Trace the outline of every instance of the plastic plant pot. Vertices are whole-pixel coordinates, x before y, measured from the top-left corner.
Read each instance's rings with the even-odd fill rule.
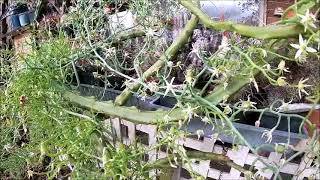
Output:
[[[117,96],[121,94],[121,91],[106,88],[83,84],[80,84],[80,85],[77,90],[80,91],[80,95],[85,96],[92,96],[96,98],[97,100],[102,101],[114,101]],[[128,106],[129,107],[134,106],[141,110],[155,111],[158,108],[151,103],[152,99],[151,98],[147,98],[143,99],[136,94],[134,94],[126,103],[124,106]]]
[[[20,14],[24,12],[28,11],[28,8],[26,4],[19,4],[11,6],[8,9],[8,21],[12,32],[13,31],[19,29],[21,27],[19,15]]]
[[[27,12],[19,14],[19,18],[20,24],[22,27],[27,25],[30,24],[29,15],[29,14],[30,13]]]
[[[19,29],[21,27],[19,17],[18,15],[11,15],[7,17],[9,22],[11,31],[13,31]]]
[[[257,147],[261,145],[266,144],[266,139],[261,138],[263,133],[271,129],[271,126],[276,124],[278,117],[272,114],[265,113],[263,116],[261,121],[266,124],[268,124],[268,120],[271,124],[268,128],[262,127],[256,127],[253,125],[235,122],[233,122],[234,127],[239,131],[242,135],[253,147]],[[289,123],[286,119],[272,134],[273,138],[272,139],[271,144],[280,143],[285,143],[289,142],[292,145],[296,145],[300,140],[308,138],[304,130],[301,135],[298,133],[299,129],[290,129],[289,133],[288,129],[283,125]],[[192,118],[189,123],[182,126],[182,129],[190,133],[195,134],[199,129],[204,131],[204,137],[210,137],[216,132],[211,129],[213,129],[212,125],[207,124],[203,122],[200,118]],[[171,99],[175,97],[159,97],[152,102],[156,107],[167,110],[171,109],[175,105],[174,100]],[[220,134],[219,137],[223,142],[234,143],[234,139],[232,136],[224,134]],[[300,124],[297,119],[290,120],[290,126],[298,127],[297,124]],[[269,149],[263,149],[266,150],[271,150]]]

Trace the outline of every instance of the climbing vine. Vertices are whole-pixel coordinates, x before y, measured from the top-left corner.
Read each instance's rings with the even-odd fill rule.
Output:
[[[195,118],[213,127],[215,133],[210,136],[217,141],[219,134],[228,134],[234,138],[232,149],[244,144],[256,155],[266,146],[279,153],[297,151],[288,141],[278,144],[272,143],[273,133],[278,128],[282,117],[288,120],[296,117],[300,121],[298,132],[303,136],[304,126],[310,127],[312,134],[304,151],[313,155],[314,159],[319,158],[319,136],[316,126],[309,119],[311,111],[306,116],[284,113],[291,102],[280,99],[271,102],[259,103],[253,98],[254,94],[245,91],[250,85],[256,94],[264,89],[263,84],[278,88],[286,88],[295,94],[294,102],[307,101],[314,106],[320,102],[319,77],[304,76],[297,80],[288,78],[293,72],[291,68],[299,66],[310,66],[310,62],[319,63],[319,52],[320,34],[315,16],[319,14],[319,8],[316,1],[303,0],[288,8],[297,14],[291,18],[284,18],[274,26],[257,27],[226,21],[214,21],[199,8],[198,2],[187,0],[177,2],[169,0],[154,4],[148,0],[137,0],[130,3],[118,0],[119,7],[110,1],[95,2],[79,1],[73,4],[54,30],[39,31],[34,33],[31,53],[24,56],[17,56],[9,50],[1,50],[0,125],[0,177],[15,179],[44,177],[50,179],[68,177],[79,179],[86,177],[93,179],[111,178],[116,179],[149,179],[151,170],[163,170],[183,165],[194,178],[202,178],[192,168],[191,164],[194,159],[219,161],[244,173],[247,178],[259,178],[259,174],[254,174],[253,167],[246,169],[236,164],[227,157],[220,154],[189,151],[181,145],[175,143],[180,139],[195,135],[199,138],[204,136],[203,130],[199,129],[194,133],[186,132],[181,128]],[[157,127],[157,144],[146,147],[137,141],[128,146],[107,138],[113,134],[110,122],[111,118],[121,118],[139,124],[151,124]],[[259,117],[253,121],[258,129],[265,113],[270,113],[277,117],[275,125],[264,132],[261,137],[266,143],[256,147],[239,132],[233,123],[239,121],[238,116],[250,112],[258,113]],[[123,106],[134,94],[143,100],[157,96],[174,98],[177,102],[172,109],[151,111]],[[101,85],[105,88],[114,88],[123,91],[112,101],[101,101],[97,98],[82,96],[76,90],[90,74],[93,78],[93,85]],[[126,11],[138,20],[133,27],[114,31],[110,19],[115,18],[113,13],[126,6]],[[221,43],[207,52],[205,42],[189,42],[196,39],[199,22],[206,33],[217,32],[221,37]],[[304,152],[299,151],[291,156],[281,159],[281,164],[271,164],[258,157],[256,163],[260,162],[278,178],[281,167]],[[177,37],[172,37],[174,26],[170,21],[180,12],[186,13],[187,20]],[[163,149],[164,145],[167,157],[151,162],[145,160],[144,155],[151,151]],[[80,72],[88,72],[82,77]],[[320,166],[315,162],[315,168]]]

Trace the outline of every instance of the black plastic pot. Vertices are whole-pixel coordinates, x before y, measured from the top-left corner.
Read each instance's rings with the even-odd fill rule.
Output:
[[[116,97],[120,94],[121,94],[121,91],[100,87],[90,85],[82,84],[78,87],[78,91],[80,91],[80,95],[85,96],[94,96],[97,100],[102,101],[114,101]],[[125,106],[129,106],[128,107],[134,106],[141,110],[145,110],[152,111],[157,109],[157,106],[155,106],[151,103],[152,99],[148,98],[143,99],[137,95],[135,94],[126,102]]]
[[[18,15],[11,15],[6,18],[8,18],[8,22],[10,27],[10,30],[13,31],[19,29],[21,27],[19,17]]]
[[[265,127],[257,127],[251,124],[243,124],[248,121],[246,119],[242,119],[238,122],[234,122],[233,125],[252,146],[255,147],[265,144],[266,140],[262,138],[262,134],[266,131],[268,131],[275,126],[278,120],[278,117],[270,113],[265,113],[261,120],[261,124]],[[288,131],[288,120],[283,118],[280,122],[281,122],[277,129],[272,134],[272,139],[271,144],[278,143],[286,143],[289,139],[291,145],[295,145],[302,139],[306,139],[307,137],[306,133],[298,134],[301,120],[296,118],[290,118],[290,134]],[[204,137],[210,137],[215,133],[212,126],[205,123],[199,118],[192,118],[188,124],[182,127],[185,131],[196,134],[196,131],[200,129],[204,131]],[[158,108],[167,109],[173,108],[177,101],[172,97],[160,97],[151,102],[152,104]],[[222,134],[220,134],[219,137],[223,142],[232,143],[234,140],[233,136]],[[245,118],[249,119],[252,114],[245,114]],[[253,123],[257,120],[256,114],[252,118]]]
[[[29,16],[29,12],[25,12],[20,14],[19,13],[19,18],[20,24],[22,27],[27,25],[30,24]]]
[[[125,106],[136,106],[138,109],[143,110],[153,111],[159,109],[169,110],[174,107],[177,101],[174,97],[166,96],[168,97],[147,98],[143,100],[135,94],[126,102]],[[266,140],[261,137],[264,132],[270,130],[270,128],[256,127],[253,125],[234,122],[233,125],[242,135],[253,147],[257,147],[264,144]],[[94,96],[97,100],[104,101],[113,101],[121,92],[121,91],[100,87],[89,85],[81,84],[78,88],[81,95],[86,96]],[[275,130],[272,134],[272,139],[271,144],[278,143],[286,143],[289,141],[290,145],[295,145],[302,139],[306,139],[307,137],[306,133],[301,134],[295,133],[299,130],[291,130],[290,134],[287,130]],[[215,132],[212,126],[205,123],[199,118],[192,118],[190,122],[182,127],[182,129],[190,133],[195,134],[200,129],[204,131],[204,137],[211,137]],[[223,142],[229,143],[233,143],[234,139],[232,135],[220,134],[219,137]],[[270,126],[274,125],[275,119],[274,115],[266,114],[266,120],[272,122]],[[270,118],[274,120],[270,121]],[[271,150],[269,149],[263,149],[266,150]]]
[[[27,17],[21,16],[21,18],[23,25],[21,25],[20,18],[20,14],[27,12],[28,10],[27,4],[16,4],[18,5],[13,5],[9,7],[7,12],[6,15],[8,19],[9,25],[11,29],[11,31],[17,30],[18,29],[22,26],[24,26],[26,19],[30,19]]]

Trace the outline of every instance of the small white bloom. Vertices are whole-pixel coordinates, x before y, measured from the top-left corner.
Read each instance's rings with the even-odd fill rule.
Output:
[[[279,107],[276,109],[280,112],[284,112],[289,110],[288,107],[291,102],[292,102],[292,98],[289,102],[283,102],[283,104]]]
[[[6,146],[5,144],[3,148],[7,151],[9,151],[12,147],[12,145],[10,144],[6,144]]]
[[[189,121],[193,116],[199,116],[194,112],[198,107],[193,108],[188,104],[186,105],[188,106],[181,111],[184,112],[186,116],[186,119],[187,117]]]
[[[178,87],[178,85],[173,85],[174,79],[176,78],[173,77],[170,82],[170,83],[166,80],[165,79],[166,86],[162,88],[166,88],[166,90],[164,94],[165,97],[170,91],[174,96],[176,96],[174,88]]]
[[[196,131],[196,133],[199,141],[200,137],[202,137],[204,135],[204,131],[199,129],[199,130]]]
[[[105,53],[106,57],[108,57],[113,56],[116,52],[116,48],[114,47],[110,48],[107,48],[105,52],[106,54]]]
[[[33,171],[29,169],[27,172],[27,174],[28,178],[32,178],[34,173]]]
[[[202,121],[206,123],[208,123],[210,121],[209,118],[205,116],[206,117],[201,118]]]
[[[263,66],[267,66],[266,67],[267,70],[271,70],[271,65],[269,64],[267,64]]]
[[[220,72],[221,73],[219,70],[219,69],[213,67],[208,69],[210,73],[211,71],[212,75],[217,77],[218,79],[219,77]]]
[[[267,140],[264,142],[269,143],[271,143],[272,139],[272,134],[274,130],[272,129],[270,130],[264,130],[263,134],[262,134],[261,138],[265,138],[265,136]]]
[[[241,107],[245,109],[251,109],[249,108],[258,109],[254,106],[258,103],[255,102],[251,102],[250,99],[250,98],[249,96],[247,101],[241,101],[242,103],[241,102]]]
[[[307,40],[303,40],[303,38],[301,34],[299,34],[299,44],[290,44],[293,48],[298,49],[298,50],[295,55],[295,59],[297,59],[302,55],[308,53],[306,52],[315,53],[317,52],[314,48],[310,47],[307,47],[308,43],[307,45]]]
[[[168,67],[172,68],[173,66],[173,62],[172,61],[168,61],[167,64]]]
[[[153,29],[149,28],[146,33],[147,38],[148,37],[152,37],[155,36],[155,31]]]
[[[223,112],[224,114],[228,114],[232,113],[232,110],[228,104],[226,107],[225,105]]]
[[[315,24],[316,20],[315,15],[314,15],[308,11],[310,10],[308,9],[305,14],[306,15],[302,15],[298,14],[299,17],[301,18],[300,23],[304,25],[304,30],[306,33],[307,28],[310,26],[314,28],[317,28]]]
[[[283,60],[278,64],[278,68],[277,69],[281,71],[279,72],[284,72],[282,71],[287,72],[291,72],[288,70],[289,69],[285,67],[285,61]]]
[[[227,101],[229,97],[229,95],[224,95],[223,98],[223,102],[222,103],[228,102]]]
[[[279,77],[277,80],[277,85],[280,86],[286,86],[288,83],[284,80],[287,78],[283,77]]]
[[[310,87],[312,85],[308,85],[304,84],[308,79],[309,78],[303,80],[303,79],[300,80],[297,86],[299,94],[300,99],[302,97],[301,92],[302,92],[307,95],[309,95],[304,88],[306,87]]]

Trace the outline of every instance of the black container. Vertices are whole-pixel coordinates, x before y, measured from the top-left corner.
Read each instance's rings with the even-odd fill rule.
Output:
[[[7,17],[7,18],[9,25],[11,31],[14,31],[20,28],[21,27],[19,17],[18,15],[11,15]]]
[[[107,88],[100,87],[89,85],[84,84],[80,84],[80,85],[77,90],[80,91],[80,95],[85,96],[94,96],[97,100],[102,101],[113,101],[115,100],[117,96],[121,94],[121,91],[116,90]],[[147,98],[143,99],[137,95],[135,93],[126,103],[124,106],[128,106],[129,107],[134,106],[141,110],[145,110],[152,111],[157,109],[157,107],[151,103],[152,99],[151,98]]]
[[[265,113],[262,118],[260,123],[266,127],[255,127],[254,124],[245,124],[246,120],[241,117],[239,122],[234,122],[233,125],[239,132],[253,147],[257,147],[261,145],[266,144],[266,139],[262,138],[262,134],[266,131],[268,131],[276,125],[278,117],[270,113]],[[276,130],[272,134],[273,138],[272,139],[271,144],[278,143],[286,143],[289,139],[291,145],[295,145],[302,139],[306,139],[307,137],[306,133],[303,130],[303,134],[299,134],[299,125],[301,124],[301,120],[292,118],[290,121],[290,132],[288,132],[288,120],[284,119],[281,119],[280,124]],[[211,137],[214,133],[212,125],[207,124],[203,122],[200,118],[192,118],[190,122],[182,127],[182,129],[190,133],[196,134],[197,130],[204,130],[204,137]],[[159,97],[153,101],[152,100],[153,105],[159,108],[168,110],[175,106],[177,101],[172,99],[175,97]],[[229,143],[234,143],[234,137],[224,134],[220,134],[219,137],[221,141]],[[248,119],[252,118],[253,123],[257,120],[256,115],[247,114],[244,116]],[[262,149],[270,151],[271,149]]]
[[[138,95],[134,94],[127,102],[124,106],[134,106],[141,110],[153,111],[158,109],[162,109],[167,110],[171,109],[177,102],[174,97],[166,96],[168,97],[147,98],[143,101]],[[234,122],[233,125],[239,132],[253,147],[257,147],[261,145],[266,144],[266,139],[261,138],[262,134],[266,131],[270,131],[270,128],[256,127],[253,125]],[[117,96],[121,93],[121,91],[100,87],[89,85],[81,84],[78,88],[80,95],[85,96],[94,96],[97,100],[102,101],[114,101]],[[295,145],[302,139],[306,139],[307,137],[306,133],[300,134],[291,131],[290,133],[285,130],[275,130],[272,134],[272,139],[271,144],[280,143],[285,143],[289,142],[291,145]],[[190,133],[195,134],[200,129],[204,131],[204,137],[211,137],[214,133],[212,125],[207,124],[203,122],[200,118],[192,118],[189,123],[182,126],[182,130],[184,130]],[[229,135],[224,134],[220,134],[219,137],[221,141],[229,143],[234,143],[234,137]],[[274,125],[275,119],[274,117],[268,117],[271,114],[266,114],[265,116],[269,118],[273,118],[272,122],[270,126]],[[271,151],[273,149],[267,149],[263,148],[263,150]]]
[[[30,24],[29,16],[29,12],[26,12],[19,14],[19,18],[20,24],[22,27]]]
[[[28,9],[27,4],[16,4],[18,5],[13,5],[9,7],[7,12],[6,15],[8,19],[9,24],[11,31],[13,31],[19,29],[21,26],[20,21],[20,17],[19,19],[20,14],[28,11]]]

